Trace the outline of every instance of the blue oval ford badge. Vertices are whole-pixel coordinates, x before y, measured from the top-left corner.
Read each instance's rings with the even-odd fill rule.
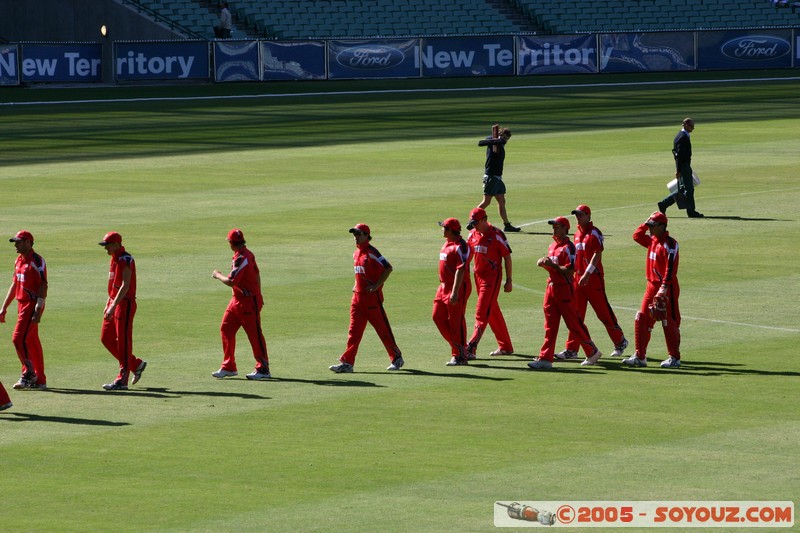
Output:
[[[723,44],[721,48],[722,53],[730,58],[742,60],[763,60],[776,59],[785,55],[791,51],[791,44],[785,40],[774,36],[756,35],[751,35],[730,40]]]
[[[405,58],[403,52],[397,49],[383,45],[375,44],[377,45],[362,45],[349,48],[343,50],[337,54],[336,59],[339,64],[348,68],[364,70],[377,70],[390,68],[401,64]]]

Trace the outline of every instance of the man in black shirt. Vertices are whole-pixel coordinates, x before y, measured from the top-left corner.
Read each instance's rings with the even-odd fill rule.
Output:
[[[502,128],[496,123],[492,129],[492,136],[478,142],[479,146],[487,146],[486,153],[485,174],[483,178],[483,201],[476,207],[484,209],[491,203],[492,198],[496,198],[500,215],[503,221],[505,232],[520,232],[520,228],[512,225],[508,218],[505,205],[505,198],[506,188],[502,178],[505,155],[505,145],[511,137],[511,131],[507,128]]]

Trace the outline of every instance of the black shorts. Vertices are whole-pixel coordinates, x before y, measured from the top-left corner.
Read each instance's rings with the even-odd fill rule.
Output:
[[[483,182],[483,191],[484,195],[489,195],[491,196],[505,194],[506,192],[506,188],[501,176],[494,176],[484,175]]]

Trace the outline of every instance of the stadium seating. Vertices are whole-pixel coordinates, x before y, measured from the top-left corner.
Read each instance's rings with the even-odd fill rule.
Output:
[[[229,0],[236,27],[252,36],[291,39],[301,38],[364,37],[384,36],[488,34],[529,32],[537,30],[536,21],[529,18],[507,0],[242,0]],[[197,33],[211,36],[218,19],[218,2],[211,0],[139,0],[140,4]]]
[[[800,27],[800,15],[789,9],[776,9],[768,1],[734,2],[727,0],[611,0],[601,2],[566,2],[551,0],[229,0],[236,27],[233,37],[266,37],[282,39],[384,37],[427,35],[456,35],[520,33],[561,34],[596,32],[685,30],[769,27]],[[217,0],[140,0],[141,4],[202,35],[213,36],[212,29],[217,23],[219,10]]]
[[[728,0],[611,0],[607,2],[554,2],[550,0],[511,0],[523,11],[539,21],[547,33],[561,34],[610,31],[649,31],[776,27],[797,27],[800,23],[800,16],[787,10],[774,9],[767,1],[735,2]]]

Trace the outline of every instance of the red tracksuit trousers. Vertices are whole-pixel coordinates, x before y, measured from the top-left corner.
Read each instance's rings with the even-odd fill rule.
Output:
[[[545,331],[543,344],[540,350],[540,358],[553,362],[560,323],[562,317],[570,332],[575,335],[586,356],[592,355],[596,348],[591,339],[588,329],[574,307],[572,285],[566,284],[555,285],[549,282],[545,293],[543,306]]]
[[[387,316],[383,307],[383,296],[380,291],[375,293],[361,292],[354,292],[351,302],[350,319],[346,348],[339,361],[354,365],[359,346],[368,322],[372,325],[383,344],[391,360],[401,356],[401,352],[397,345]]]
[[[471,291],[471,284],[462,282],[456,303],[451,304],[449,300],[450,293],[444,291],[444,285],[440,285],[433,303],[432,318],[442,336],[450,344],[452,357],[465,357],[465,352],[467,329],[465,317],[466,307]]]
[[[115,381],[127,385],[131,371],[135,371],[143,361],[135,357],[132,350],[133,342],[133,322],[137,307],[135,300],[125,299],[115,308],[112,320],[104,320],[101,329],[101,340],[106,349],[119,361],[119,373]]]
[[[655,322],[650,316],[647,309],[660,288],[660,283],[648,283],[642,302],[640,310],[636,315],[635,326],[635,343],[636,353],[640,359],[646,358],[647,349]],[[668,293],[667,312],[667,318],[662,322],[668,355],[680,360],[680,327],[681,319],[678,302],[680,291],[679,285],[671,285]]]
[[[259,306],[256,297],[242,299],[232,298],[224,314],[220,328],[224,359],[220,368],[230,371],[238,371],[235,358],[236,336],[239,329],[243,328],[250,342],[257,369],[265,371],[269,371],[269,360],[267,347],[261,324]]]
[[[615,346],[619,345],[624,337],[623,331],[619,324],[607,297],[603,278],[597,275],[591,275],[587,286],[579,286],[577,277],[573,282],[574,296],[574,304],[579,317],[585,320],[588,303],[591,305],[597,317],[604,325],[610,338]],[[571,330],[566,345],[566,350],[578,351],[580,344],[577,334]]]
[[[36,374],[37,384],[46,384],[46,377],[44,369],[43,351],[38,332],[38,322],[32,322],[36,302],[32,300],[18,301],[18,320],[11,338],[22,366],[22,376]]]
[[[476,304],[475,323],[473,334],[468,343],[471,350],[475,350],[481,339],[487,326],[491,328],[496,338],[499,349],[513,353],[513,347],[505,320],[498,302],[499,294],[502,287],[502,273],[499,269],[494,277],[487,279],[475,275],[475,283],[478,299]]]

